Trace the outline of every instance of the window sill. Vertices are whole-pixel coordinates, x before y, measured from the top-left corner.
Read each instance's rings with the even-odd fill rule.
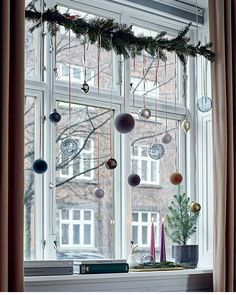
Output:
[[[88,292],[101,291],[139,291],[148,292],[177,291],[181,292],[186,291],[212,291],[213,279],[213,271],[209,269],[192,269],[188,270],[169,271],[147,272],[134,272],[110,274],[96,274],[82,275],[78,274],[62,276],[49,276],[25,277],[25,291],[30,292],[45,292],[43,291],[51,292],[58,291],[71,292],[69,291],[79,292],[90,291]]]

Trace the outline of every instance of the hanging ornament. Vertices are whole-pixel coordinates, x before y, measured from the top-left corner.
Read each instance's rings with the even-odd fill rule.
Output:
[[[148,153],[151,158],[155,160],[159,160],[160,159],[164,156],[165,150],[163,145],[158,143],[155,143],[151,145],[148,150]]]
[[[82,85],[81,89],[86,95],[89,91],[89,86],[85,80],[84,83]]]
[[[101,188],[96,188],[93,193],[95,197],[99,198],[103,198],[105,194],[104,190]]]
[[[105,163],[105,165],[107,169],[112,170],[116,168],[117,166],[117,161],[113,158],[109,158]]]
[[[139,185],[141,180],[139,175],[135,173],[131,173],[128,177],[128,183],[129,185],[135,187],[133,186],[137,186]]]
[[[54,123],[56,125],[59,121],[60,123],[61,117],[61,116],[57,111],[55,108],[51,114],[50,112],[49,118],[50,122]]]
[[[135,125],[135,121],[133,117],[130,113],[120,113],[116,118],[114,123],[115,127],[116,128],[118,132],[123,133],[128,133],[132,131]]]
[[[211,98],[208,97],[208,96],[204,96],[200,98],[199,98],[197,102],[197,109],[202,112],[204,113],[210,111],[212,108],[212,102]]]
[[[190,123],[188,119],[187,118],[186,116],[185,118],[181,124],[183,131],[184,129],[185,135],[190,129]]]
[[[199,213],[201,209],[201,205],[200,204],[196,202],[192,202],[190,206],[190,211],[193,213]]]
[[[34,172],[38,174],[42,174],[46,172],[48,167],[47,162],[44,160],[40,158],[38,159],[36,159],[33,163],[33,167],[32,167]]]
[[[171,174],[170,177],[170,182],[174,185],[179,185],[181,183],[183,179],[182,175],[178,172],[175,172]]]
[[[139,110],[138,115],[140,119],[144,119],[146,120],[150,118],[151,117],[151,113],[150,109],[146,108],[143,108]]]
[[[171,134],[170,133],[169,134],[167,130],[162,137],[161,141],[162,141],[163,144],[167,144],[171,142],[172,138]]]
[[[78,145],[77,141],[72,137],[70,136],[66,138],[61,142],[61,144],[60,149],[61,147],[61,152],[65,155],[69,157],[69,156],[73,156],[78,150]]]

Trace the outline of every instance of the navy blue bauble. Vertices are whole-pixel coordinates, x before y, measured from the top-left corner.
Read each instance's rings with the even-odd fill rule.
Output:
[[[36,159],[33,163],[33,171],[38,174],[42,174],[46,172],[48,167],[47,162],[44,160],[40,158],[38,159]]]
[[[51,114],[50,112],[49,118],[50,122],[55,123],[53,124],[58,124],[56,123],[60,122],[61,118],[61,116],[57,111],[55,108],[54,110]]]
[[[133,117],[130,113],[120,113],[116,118],[114,123],[115,127],[116,128],[118,132],[123,133],[128,133],[133,130],[133,129],[135,125],[135,121]]]
[[[133,173],[129,175],[128,178],[128,182],[130,186],[137,186],[139,185],[141,180],[139,175],[135,173]]]

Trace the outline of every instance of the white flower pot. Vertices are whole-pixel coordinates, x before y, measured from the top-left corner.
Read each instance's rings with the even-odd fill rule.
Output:
[[[134,254],[130,254],[127,260],[127,264],[128,263],[130,268],[134,268],[133,267],[138,265],[138,263],[136,259]]]

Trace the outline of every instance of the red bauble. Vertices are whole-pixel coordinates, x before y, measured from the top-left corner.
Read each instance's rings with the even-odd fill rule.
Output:
[[[170,177],[170,181],[173,185],[177,185],[181,183],[183,179],[182,175],[178,172],[173,172],[175,173],[172,173]]]

